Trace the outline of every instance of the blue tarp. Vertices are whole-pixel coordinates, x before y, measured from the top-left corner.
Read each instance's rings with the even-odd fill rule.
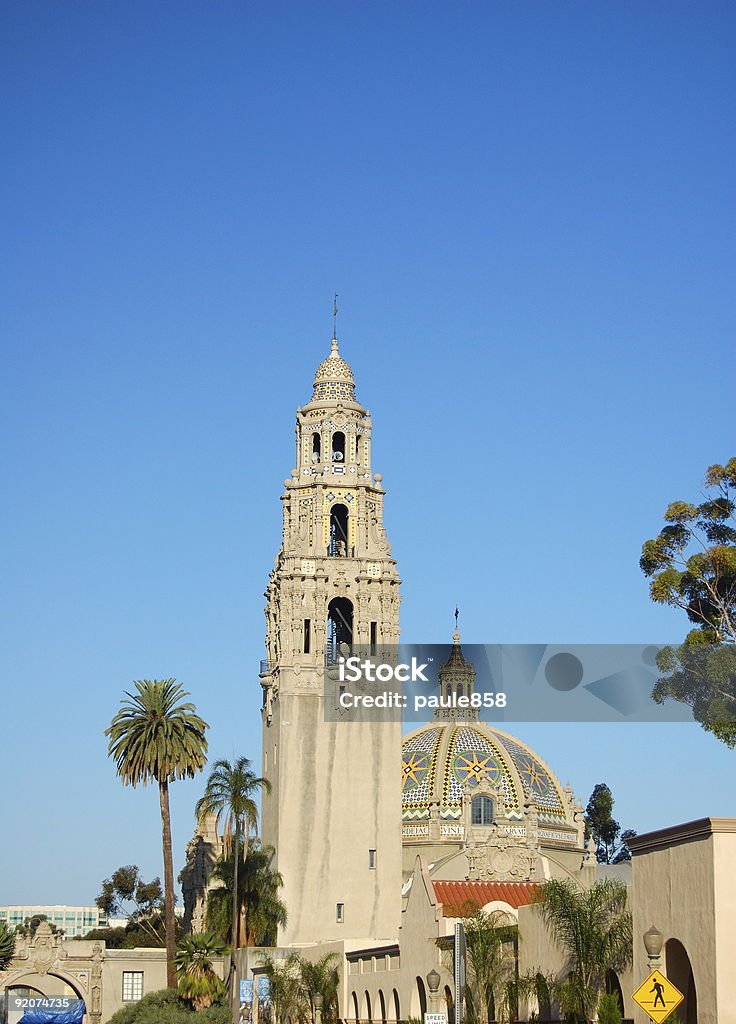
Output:
[[[63,999],[67,1005],[62,1007],[50,1005],[45,1006],[41,1005],[27,1008],[18,1024],[82,1024],[85,1012],[85,1005],[83,1000],[77,999]],[[52,1005],[56,1000],[50,999],[45,1001]]]

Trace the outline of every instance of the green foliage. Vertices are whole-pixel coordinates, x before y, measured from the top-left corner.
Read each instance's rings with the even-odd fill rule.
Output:
[[[585,815],[586,835],[592,836],[596,845],[596,858],[599,863],[619,863],[631,860],[631,854],[627,844],[628,840],[637,834],[632,830],[622,830],[617,820],[613,818],[612,811],[615,802],[611,791],[607,784],[601,782],[595,786],[587,805]]]
[[[618,996],[615,994],[606,994],[601,997],[598,1009],[598,1024],[622,1024],[622,1016],[619,1005]]]
[[[15,933],[26,938],[33,939],[40,924],[45,921],[48,924],[52,934],[64,935],[64,930],[60,928],[48,919],[46,914],[31,915],[24,918],[22,923],[15,928]]]
[[[108,1024],[231,1024],[232,1018],[229,1008],[222,1006],[213,1006],[201,1011],[193,1011],[180,996],[176,990],[168,989],[146,995],[139,1002],[122,1008],[111,1017]]]
[[[86,941],[95,940],[105,942],[107,947],[111,949],[160,948],[165,947],[165,922],[163,915],[159,913],[142,922],[135,920],[129,920],[125,926],[100,928],[93,929],[82,938]],[[177,916],[175,920],[177,942],[182,936],[182,920]]]
[[[335,953],[328,953],[317,961],[311,961],[296,952],[290,952],[282,962],[269,957],[264,960],[264,973],[270,979],[272,1007],[277,1024],[314,1024],[315,1018],[314,996],[320,993],[323,997],[322,1024],[337,1024],[338,1014],[339,956]]]
[[[15,938],[13,933],[11,933],[4,922],[0,924],[0,970],[4,970],[12,959],[14,954]]]
[[[149,882],[142,880],[137,865],[128,865],[119,868],[108,878],[103,881],[100,894],[96,898],[96,906],[109,917],[127,916],[130,924],[134,925],[136,931],[146,933],[148,939],[142,944],[149,946],[162,946],[165,942],[165,923],[161,914],[164,908],[165,903],[160,881],[158,877]],[[124,948],[134,948],[127,944]]]
[[[632,958],[632,918],[626,909],[627,887],[619,880],[607,879],[596,883],[588,889],[581,888],[571,880],[552,879],[541,884],[538,896],[541,913],[555,940],[567,956],[566,979],[557,986],[556,996],[564,1013],[576,1015],[585,1022],[593,1020],[599,1000],[604,992],[606,975],[609,970],[620,972],[630,965]]]
[[[250,845],[244,858],[240,857],[238,876],[238,906],[241,917],[241,931],[246,946],[273,946],[276,940],[277,926],[286,924],[287,916],[286,909],[277,892],[284,883],[281,875],[270,867],[274,852],[272,847],[262,847],[257,840]],[[210,889],[207,896],[207,927],[226,941],[230,940],[232,923],[231,918],[233,883],[233,852],[228,856],[222,857],[215,866],[212,873],[212,880],[221,884]]]
[[[669,697],[690,706],[697,721],[731,747],[736,746],[736,614],[736,457],[724,465],[713,465],[706,472],[705,485],[708,491],[700,505],[679,501],[669,504],[664,517],[667,524],[656,537],[643,545],[640,567],[650,581],[650,595],[655,602],[682,608],[693,625],[682,646],[666,648],[658,656],[658,666],[663,673],[652,694],[660,704]]]
[[[199,819],[214,814],[217,828],[222,827],[227,850],[233,853],[233,872],[234,878],[231,888],[231,919],[230,940],[236,949],[241,945],[241,905],[239,901],[240,889],[238,878],[240,863],[240,848],[242,839],[246,852],[251,835],[257,835],[258,810],[254,798],[255,794],[262,789],[270,790],[270,784],[267,779],[256,776],[250,768],[251,761],[243,755],[232,762],[220,758],[213,764],[203,796],[197,803],[195,813]]]
[[[214,1004],[223,1002],[226,995],[226,987],[216,972],[212,958],[224,956],[228,950],[224,942],[211,932],[193,934],[182,939],[179,945],[175,961],[180,995],[196,1010],[205,1009]]]
[[[517,997],[515,963],[515,945],[517,938],[517,928],[508,923],[506,915],[499,911],[489,912],[479,909],[464,921],[467,952],[467,985],[466,992],[467,1014],[469,1024],[486,1024],[491,1019],[504,1020],[513,1019],[513,1012]]]
[[[175,969],[174,964],[176,936],[174,881],[168,784],[173,780],[194,776],[206,763],[207,742],[205,734],[208,726],[197,714],[193,704],[182,699],[188,695],[174,679],[134,681],[135,693],[126,692],[129,701],[124,701],[105,733],[109,738],[108,754],[115,760],[117,772],[125,785],[147,784],[155,781],[158,785],[162,827],[167,963],[167,982],[169,989],[175,986]]]
[[[109,754],[115,761],[117,772],[124,784],[134,786],[155,781],[159,783],[194,777],[206,764],[207,742],[205,736],[208,725],[197,714],[193,703],[181,701],[188,693],[173,679],[159,680],[139,680],[134,682],[136,694],[125,692],[129,700],[124,702],[104,734],[109,737]]]

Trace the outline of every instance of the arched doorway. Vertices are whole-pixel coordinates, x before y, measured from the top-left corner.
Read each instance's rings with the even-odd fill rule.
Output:
[[[451,989],[447,984],[444,988],[444,998],[448,1023],[449,1024],[455,1024],[455,1012],[454,997]]]
[[[677,1012],[683,1024],[697,1024],[697,996],[695,982],[691,963],[687,952],[683,944],[675,938],[670,938],[665,945],[665,972],[667,977],[685,997]]]
[[[359,1020],[359,1012],[357,992],[356,994],[355,990],[352,994],[353,1017],[357,1024]]]

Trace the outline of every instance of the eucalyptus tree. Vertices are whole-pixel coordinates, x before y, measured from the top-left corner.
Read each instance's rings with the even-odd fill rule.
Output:
[[[117,772],[125,785],[145,785],[154,782],[158,785],[162,832],[167,963],[167,984],[171,989],[176,985],[175,962],[176,945],[174,880],[169,796],[169,784],[175,780],[193,777],[206,763],[208,725],[196,712],[195,705],[183,699],[189,695],[174,678],[159,680],[139,680],[134,682],[135,692],[127,693],[105,734],[109,739],[108,753],[115,763]]]

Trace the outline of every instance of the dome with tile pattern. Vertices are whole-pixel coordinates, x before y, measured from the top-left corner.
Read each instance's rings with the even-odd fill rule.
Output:
[[[533,750],[510,735],[481,722],[469,721],[434,722],[407,735],[402,744],[402,815],[405,823],[429,818],[431,805],[438,805],[440,820],[456,820],[462,816],[463,793],[485,782],[498,792],[504,803],[507,817],[522,820],[526,803],[536,811],[540,824],[573,825],[573,806],[564,789],[551,770]]]
[[[355,401],[355,382],[351,368],[347,362],[340,356],[337,339],[333,337],[330,355],[321,363],[317,369],[314,380],[312,401],[339,400]]]

